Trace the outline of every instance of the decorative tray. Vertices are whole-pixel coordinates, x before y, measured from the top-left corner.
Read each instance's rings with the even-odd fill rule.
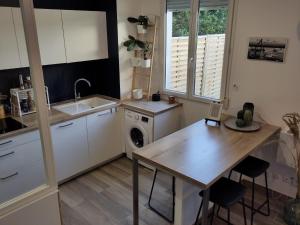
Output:
[[[251,125],[250,126],[242,127],[238,127],[236,124],[236,118],[231,118],[227,120],[224,123],[225,127],[226,127],[233,130],[243,132],[254,132],[260,130],[261,126],[260,123],[253,121]]]

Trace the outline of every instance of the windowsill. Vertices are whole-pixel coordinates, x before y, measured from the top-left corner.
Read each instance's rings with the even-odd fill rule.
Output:
[[[217,99],[203,98],[205,97],[198,97],[194,96],[190,97],[186,94],[175,92],[170,91],[166,90],[164,90],[163,89],[162,94],[166,96],[166,97],[171,95],[176,97],[177,98],[184,100],[189,101],[200,103],[209,104],[214,101],[221,101]]]

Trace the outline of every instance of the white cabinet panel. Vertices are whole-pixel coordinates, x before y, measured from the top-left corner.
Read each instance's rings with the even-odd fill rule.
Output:
[[[1,30],[0,41],[0,68],[1,70],[5,69],[16,68],[20,67],[20,62],[17,43],[14,26],[12,14],[12,8],[8,7],[0,7],[0,26]]]
[[[121,113],[117,112],[113,109],[114,110],[107,110],[87,116],[88,138],[89,148],[90,154],[91,166],[98,164],[102,162],[110,159],[122,153],[121,128]]]
[[[44,65],[66,63],[66,55],[64,43],[64,39],[62,23],[61,12],[60,10],[36,9],[35,14],[37,26],[38,37],[42,63]]]
[[[15,27],[16,36],[18,44],[20,61],[21,61],[21,67],[28,67],[29,65],[27,49],[24,30],[23,24],[22,17],[21,13],[20,8],[12,8],[13,16],[14,23]]]
[[[18,168],[28,167],[32,165],[36,162],[44,160],[43,159],[43,154],[41,145],[40,140],[35,141],[31,142],[15,147],[0,151],[0,177],[5,177],[14,172],[14,170],[18,170]]]
[[[18,143],[18,139],[22,140],[26,142],[16,146],[12,144],[11,147],[4,150],[0,150],[0,203],[11,199],[27,192],[43,184],[45,184],[46,180],[41,142],[40,140],[31,141],[31,136],[35,136],[36,132],[32,132],[27,135],[22,135],[15,138],[16,142],[14,143]],[[29,138],[27,142],[24,138]]]
[[[44,170],[44,166],[43,161],[40,161],[36,162],[31,164],[33,165],[24,168],[16,169],[10,172],[10,174],[7,174],[5,180],[1,175],[0,190],[0,203],[4,202],[25,193],[34,189],[46,183],[46,178]]]
[[[54,155],[55,159],[57,180],[62,181],[88,168],[89,166],[89,157],[87,137],[86,122],[86,118],[84,117],[78,119],[69,121],[55,125],[51,127],[52,138]]]
[[[67,58],[67,62],[72,62],[92,60],[108,58],[107,33],[106,12],[87,11],[63,10],[62,11],[63,27],[64,31],[66,52]]]
[[[66,55],[65,51],[63,29],[62,25],[61,10],[35,9],[35,13],[39,45],[42,63],[42,65],[57,64],[62,63],[66,63]],[[21,65],[24,67],[29,66],[27,49],[22,19],[21,12],[19,8],[13,8],[13,16],[15,25],[16,33],[20,53]]]
[[[24,207],[19,207],[18,209],[11,212],[3,217],[0,218],[0,224],[3,225],[58,225],[62,225],[60,215],[60,210],[58,194],[57,191],[53,193],[49,194],[38,200],[32,202],[28,204]]]

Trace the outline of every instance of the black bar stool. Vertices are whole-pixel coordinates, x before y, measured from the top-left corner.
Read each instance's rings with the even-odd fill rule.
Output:
[[[217,212],[217,217],[228,224],[228,225],[232,225],[230,221],[230,207],[240,201],[242,202],[244,221],[245,225],[247,225],[245,208],[244,201],[245,187],[241,184],[226,178],[221,178],[221,179],[211,186],[210,192],[210,196],[209,200],[214,203],[212,211],[211,221],[211,225],[213,224],[213,222],[215,211],[215,206],[217,205],[220,207],[227,209],[227,220],[219,216]],[[196,219],[195,224],[197,224],[202,207],[203,203],[203,201],[201,201],[200,207],[198,211]],[[203,193],[202,191],[198,194],[202,197],[203,197]],[[219,210],[221,208],[218,208],[218,212]]]
[[[239,183],[240,182],[241,184],[242,176],[244,175],[249,177],[252,178],[252,194],[251,205],[245,204],[247,208],[251,209],[251,225],[253,224],[253,220],[254,216],[255,213],[259,213],[265,216],[269,216],[270,214],[269,193],[267,175],[267,169],[268,169],[270,165],[267,161],[262,160],[255,157],[249,156],[239,164],[230,172],[229,177],[230,178],[233,170],[234,171],[240,173]],[[258,177],[264,173],[265,179],[266,201],[256,208],[254,206],[254,200],[255,194],[254,196],[255,188],[255,178],[257,178]],[[266,205],[267,207],[267,213],[266,213],[260,210]]]
[[[176,177],[172,176],[172,214],[171,218],[170,218],[159,211],[152,206],[151,205],[151,200],[155,183],[157,176],[158,171],[156,168],[155,171],[152,185],[148,201],[148,205],[150,209],[156,213],[167,221],[171,223],[175,222],[174,221],[175,207],[175,178]]]

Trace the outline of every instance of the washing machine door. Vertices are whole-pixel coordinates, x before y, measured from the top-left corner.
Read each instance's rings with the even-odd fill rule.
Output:
[[[149,139],[148,135],[143,127],[137,124],[135,125],[130,127],[128,131],[127,132],[127,140],[133,149],[136,149],[141,148],[148,144],[149,144]]]

